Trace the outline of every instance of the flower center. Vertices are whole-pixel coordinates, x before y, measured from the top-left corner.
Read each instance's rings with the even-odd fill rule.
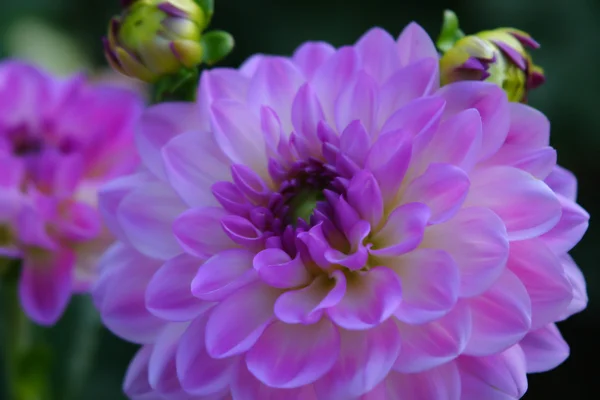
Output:
[[[322,192],[308,188],[309,189],[301,189],[299,193],[294,196],[289,202],[289,214],[292,221],[292,224],[299,219],[305,221],[306,223],[310,223],[310,219],[316,207],[318,202],[325,199]]]

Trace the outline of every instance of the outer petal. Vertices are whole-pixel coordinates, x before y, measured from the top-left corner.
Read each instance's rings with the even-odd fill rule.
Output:
[[[299,47],[294,53],[292,58],[299,69],[303,72],[306,79],[309,80],[313,77],[317,69],[335,53],[335,48],[329,44],[324,42],[308,42]]]
[[[226,234],[221,226],[221,221],[227,214],[223,209],[215,207],[190,209],[181,214],[173,223],[173,232],[176,238],[184,250],[190,254],[202,258],[209,257],[222,251],[233,248],[235,245]]]
[[[413,250],[418,247],[423,239],[424,232],[430,217],[431,213],[428,207],[421,203],[407,203],[393,210],[390,214],[385,224],[371,239],[372,246],[369,251],[372,254],[378,256],[397,256]]]
[[[302,286],[310,282],[311,277],[299,255],[292,260],[287,253],[280,249],[272,248],[263,250],[254,257],[253,262],[254,269],[257,270],[259,277],[265,282],[272,286],[282,288],[289,288]]]
[[[411,374],[404,374],[393,372],[389,375],[385,382],[387,393],[386,400],[423,400],[427,399],[446,400],[472,399],[469,397],[461,397],[461,384],[459,371],[455,363],[448,363],[419,373]]]
[[[354,331],[342,330],[341,335],[340,355],[330,372],[314,384],[319,398],[330,399],[348,399],[363,395],[371,390],[381,382],[388,374],[400,351],[401,343],[396,324],[391,320],[387,320],[376,327],[362,331]]]
[[[367,74],[378,80],[378,83],[384,82],[398,66],[397,52],[395,48],[396,44],[392,36],[388,32],[376,26],[363,35],[355,45],[357,51],[361,60],[361,65]]]
[[[19,285],[19,294],[23,307],[28,315],[39,324],[48,325],[54,324],[60,317],[64,311],[71,296],[73,269],[75,260],[73,253],[63,249],[60,253],[43,256],[24,256],[22,274]]]
[[[124,233],[135,248],[148,256],[165,260],[174,256],[181,252],[181,248],[172,233],[171,226],[176,217],[184,211],[185,207],[177,195],[166,185],[157,182],[147,184],[134,190],[125,197],[117,209],[117,218]]]
[[[130,363],[126,373],[123,388],[125,394],[132,399],[139,400],[160,400],[162,396],[159,396],[151,387],[148,381],[148,366],[153,349],[153,345],[147,345],[140,348]]]
[[[375,267],[364,273],[359,273],[355,276],[351,276],[348,280],[345,296],[337,305],[327,310],[330,317],[338,326],[348,329],[366,329],[379,324],[391,316],[397,309],[401,301],[401,289],[400,280],[395,272],[385,267]]]
[[[319,322],[311,325],[292,325],[281,322],[276,322],[266,328],[260,338],[247,354],[246,359],[247,366],[250,372],[266,385],[277,388],[295,388],[310,384],[328,372],[335,363],[339,353],[340,340],[337,328],[327,319],[323,319]]]
[[[342,131],[354,120],[360,120],[367,132],[372,132],[374,125],[379,101],[377,84],[375,80],[364,72],[360,71],[353,81],[349,82],[341,93],[336,102],[335,111],[336,123],[338,131]]]
[[[569,255],[563,255],[561,258],[562,265],[567,276],[573,288],[573,299],[561,317],[561,320],[581,311],[586,308],[588,302],[588,298],[585,279],[581,271]]]
[[[562,211],[560,219],[556,225],[548,232],[541,236],[542,240],[557,254],[568,252],[579,242],[585,233],[589,225],[589,214],[581,207],[573,201],[569,200],[559,194],[558,198],[561,204]]]
[[[519,346],[514,346],[503,352],[486,357],[460,357],[458,363],[461,379],[462,399],[512,400],[521,398],[527,390],[526,361],[523,352]]]
[[[531,326],[531,301],[524,286],[512,272],[505,270],[495,283],[483,294],[478,297],[469,300],[471,309],[473,326],[470,340],[463,354],[477,356],[484,356],[500,352],[518,342],[529,330]]]
[[[558,223],[561,213],[561,205],[556,196],[546,184],[527,173],[512,167],[497,166],[484,169],[471,174],[471,189],[464,205],[487,207],[496,213],[505,223],[510,240],[520,240],[538,236],[548,231]]]
[[[405,27],[398,39],[397,44],[397,50],[399,55],[401,67],[425,58],[433,58],[437,59],[439,56],[431,39],[425,30],[416,23],[413,22]]]
[[[557,327],[553,323],[541,328],[530,332],[523,338],[519,344],[523,351],[526,361],[528,373],[544,372],[555,368],[567,359],[569,355],[569,347],[562,337]]]
[[[573,173],[559,166],[555,166],[552,172],[546,177],[545,182],[554,192],[563,196],[570,200],[575,201],[577,193],[577,180]]]
[[[177,376],[176,365],[176,353],[180,338],[188,324],[169,324],[163,330],[157,338],[150,357],[148,372],[148,379],[151,387],[161,394],[167,395],[173,395],[181,392],[181,387]]]
[[[505,266],[508,255],[509,244],[505,226],[500,218],[490,210],[478,207],[469,207],[461,210],[448,222],[428,227],[422,247],[444,250],[450,254],[457,264],[460,271],[460,297],[468,297],[480,294],[488,288],[500,274]]]
[[[161,148],[174,137],[184,132],[198,129],[202,124],[198,110],[196,105],[192,103],[175,103],[174,102],[161,104],[148,108],[140,118],[136,135],[136,141],[138,150],[144,164],[153,174],[162,179],[166,179],[161,153]]]

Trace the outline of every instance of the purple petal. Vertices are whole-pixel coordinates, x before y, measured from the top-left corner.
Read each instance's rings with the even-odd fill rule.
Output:
[[[340,334],[341,340],[339,357],[330,372],[321,379],[315,383],[315,389],[319,398],[330,399],[344,399],[355,398],[368,392],[380,383],[388,374],[399,353],[401,341],[398,329],[392,320],[388,320],[377,326],[367,330],[359,331],[342,330]]]
[[[531,327],[531,301],[524,286],[512,272],[505,270],[495,283],[483,294],[469,300],[473,324],[471,338],[463,354],[475,356],[485,356],[502,351],[518,342],[528,331]]]
[[[246,359],[248,370],[263,383],[271,387],[280,388],[295,388],[310,384],[318,379],[330,370],[338,358],[340,343],[340,338],[337,328],[327,319],[323,319],[317,323],[310,325],[292,325],[280,322],[276,322],[266,328],[261,337],[247,354]]]
[[[410,64],[425,58],[432,58],[436,59],[439,57],[434,45],[430,37],[424,29],[416,23],[412,22],[404,28],[397,41],[397,49],[400,59],[400,64],[403,66]]]
[[[553,170],[547,178],[546,176],[545,182],[554,192],[563,196],[572,201],[576,201],[577,189],[577,180],[575,176],[569,171],[559,166],[555,166]]]
[[[471,189],[464,205],[486,207],[495,212],[505,223],[510,240],[520,240],[538,236],[549,231],[559,221],[561,213],[561,206],[556,196],[546,184],[527,173],[512,167],[498,166],[479,170],[470,175],[471,181]]]
[[[292,59],[297,66],[303,73],[306,79],[311,80],[318,68],[332,56],[336,51],[334,47],[327,43],[323,42],[307,42],[299,47],[294,53]]]
[[[383,215],[383,202],[382,195],[377,182],[372,174],[366,171],[362,171],[353,177],[348,188],[347,193],[348,202],[358,213],[362,219],[370,223],[371,227],[377,227]]]
[[[389,256],[397,256],[413,250],[421,243],[428,222],[430,217],[430,211],[428,207],[421,203],[408,203],[393,210],[390,214],[384,226],[373,236],[372,241],[373,246],[368,250],[371,254],[382,257]]]
[[[221,221],[222,228],[232,241],[246,248],[254,250],[258,250],[263,247],[264,238],[262,232],[249,221],[245,218],[233,215],[229,215],[222,218]]]
[[[587,230],[590,216],[585,210],[573,201],[569,200],[559,194],[558,198],[561,204],[562,212],[559,222],[548,232],[541,236],[542,240],[557,254],[570,251],[581,239]]]
[[[206,258],[223,251],[234,247],[234,244],[221,227],[221,219],[228,215],[223,209],[216,207],[207,207],[190,209],[181,214],[173,223],[173,232],[176,238],[183,249],[190,254],[202,258]]]
[[[526,60],[519,52],[509,45],[501,41],[494,41],[494,43],[504,54],[510,58],[517,67],[523,71],[527,70]]]
[[[258,273],[259,277],[266,283],[277,288],[289,288],[301,286],[309,283],[310,279],[310,275],[301,259],[299,255],[292,259],[284,250],[274,248],[263,250],[254,257],[253,264],[254,268]]]
[[[528,333],[519,343],[522,350],[525,356],[527,367],[527,372],[530,373],[544,372],[555,368],[567,359],[570,352],[568,344],[565,342],[555,324],[549,324],[549,325]]]
[[[246,100],[250,80],[244,74],[247,65],[243,64],[239,70],[224,68],[217,68],[203,71],[201,77],[198,87],[197,101],[199,114],[199,118],[202,124],[196,129],[203,131],[210,131],[210,108],[213,102],[220,99],[228,99],[245,102]],[[258,61],[262,57],[258,57],[254,60]]]
[[[251,204],[238,187],[233,182],[225,182],[221,181],[214,184],[211,188],[213,195],[225,210],[233,214],[244,216],[249,216],[249,210],[253,207]]]
[[[353,80],[349,82],[341,93],[336,102],[335,109],[335,120],[338,131],[342,131],[353,121],[359,119],[369,134],[373,132],[377,109],[379,104],[377,83],[373,78],[361,70]]]
[[[389,132],[401,130],[407,134],[407,138],[413,138],[419,135],[428,138],[437,128],[445,106],[445,100],[439,97],[424,97],[412,101],[405,106],[399,109],[386,120],[381,130],[382,136]]]
[[[508,134],[506,138],[506,144],[516,145],[520,145],[531,149],[549,146],[550,142],[550,123],[547,117],[541,112],[530,106],[524,104],[511,102],[509,105],[510,115],[510,124]]]
[[[367,155],[370,147],[371,139],[360,120],[354,120],[344,129],[340,137],[340,151],[360,167],[364,166]]]
[[[148,379],[150,386],[159,393],[164,395],[175,394],[181,392],[181,387],[177,376],[176,365],[176,354],[179,340],[185,329],[185,324],[168,324],[157,338],[150,357],[148,371]]]
[[[321,147],[317,132],[319,123],[324,119],[324,113],[320,102],[312,86],[306,83],[298,91],[293,101],[292,108],[292,123],[299,140],[302,140],[310,150],[310,153],[303,156],[315,155],[319,154],[320,147]]]
[[[490,397],[465,397],[461,396],[460,373],[455,363],[451,362],[416,374],[409,374],[391,373],[386,382],[388,396],[385,400],[419,400],[432,399],[439,400],[482,399],[490,400]]]
[[[205,263],[200,266],[191,283],[191,292],[198,298],[210,301],[216,301],[224,299],[242,287],[255,280],[256,275],[252,267],[253,253],[249,251],[240,249],[232,249],[223,251],[208,259]]]
[[[148,379],[148,372],[150,357],[153,350],[153,345],[147,345],[140,348],[135,355],[130,363],[125,376],[123,388],[126,395],[133,399],[140,400],[159,400],[159,397],[150,386]]]
[[[561,258],[562,265],[567,276],[573,288],[573,298],[571,302],[560,319],[564,319],[572,315],[581,311],[587,307],[588,301],[586,282],[582,272],[577,266],[569,255],[563,255]]]
[[[402,296],[402,290],[399,277],[393,270],[385,267],[375,267],[348,280],[345,294],[342,300],[335,306],[327,310],[330,317],[338,326],[347,329],[366,329],[380,324],[392,315],[400,304]]]
[[[231,174],[236,185],[248,199],[252,200],[258,203],[265,202],[268,198],[271,192],[265,181],[249,167],[242,165],[236,164],[231,167]]]
[[[399,65],[395,41],[391,35],[381,28],[376,27],[371,29],[361,37],[355,46],[360,58],[362,68],[372,77],[378,80],[378,83],[384,82]]]

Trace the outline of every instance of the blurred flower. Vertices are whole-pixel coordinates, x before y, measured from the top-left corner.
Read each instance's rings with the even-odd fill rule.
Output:
[[[467,80],[483,80],[494,83],[503,88],[507,94],[510,101],[521,102],[526,101],[528,91],[536,88],[544,82],[543,70],[538,66],[534,65],[526,48],[537,49],[539,45],[529,34],[513,28],[502,28],[497,30],[486,31],[460,38],[450,47],[446,48],[440,61],[441,73],[441,84],[445,85],[452,82]]]
[[[568,347],[553,324],[586,307],[584,278],[567,254],[587,229],[588,214],[575,203],[575,177],[556,165],[556,152],[549,145],[549,122],[541,113],[523,104],[509,102],[500,87],[486,82],[458,82],[438,89],[438,54],[428,35],[417,24],[410,24],[396,40],[380,29],[372,29],[354,45],[336,49],[326,43],[306,43],[290,58],[255,55],[238,70],[218,69],[203,72],[197,104],[165,103],[149,108],[140,119],[138,149],[146,169],[108,184],[100,195],[100,209],[120,241],[104,255],[94,297],[106,325],[121,337],[144,345],[131,364],[124,385],[129,398],[292,399],[481,399],[521,397],[527,388],[527,373],[553,369],[568,356]]]
[[[89,85],[81,75],[63,79],[55,78],[36,68],[18,61],[0,62],[0,164],[2,172],[0,185],[0,255],[22,259],[22,273],[20,283],[21,302],[25,310],[32,319],[41,324],[52,324],[59,318],[73,291],[87,290],[95,274],[96,259],[112,241],[111,236],[102,226],[97,208],[97,188],[108,180],[132,172],[138,161],[133,146],[132,124],[141,111],[141,102],[135,93],[104,85]]]

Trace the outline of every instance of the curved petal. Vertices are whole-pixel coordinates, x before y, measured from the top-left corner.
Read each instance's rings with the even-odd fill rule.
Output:
[[[520,103],[511,102],[509,105],[510,115],[510,124],[508,134],[506,140],[506,144],[514,145],[518,145],[532,149],[548,146],[550,141],[550,123],[547,117],[541,112],[530,106]]]
[[[563,320],[572,315],[581,311],[587,307],[588,301],[586,282],[582,272],[569,255],[564,255],[560,257],[565,273],[571,284],[573,289],[573,299],[559,320]]]
[[[183,249],[190,254],[200,258],[206,258],[218,253],[235,247],[235,245],[227,235],[221,225],[221,219],[228,215],[223,209],[216,207],[200,208],[190,209],[184,212],[174,220],[172,229],[175,237]]]
[[[169,102],[156,105],[149,108],[142,114],[137,125],[136,138],[137,149],[144,164],[153,174],[163,180],[166,180],[166,176],[161,153],[163,146],[176,136],[184,132],[195,130],[202,126],[201,116],[195,103],[173,102]]]
[[[393,113],[385,122],[381,130],[381,137],[387,133],[401,130],[411,139],[422,135],[424,142],[434,133],[438,126],[446,104],[443,98],[436,96],[424,97],[413,100]]]
[[[159,400],[161,396],[155,393],[148,381],[148,372],[149,362],[153,349],[153,345],[147,345],[140,348],[135,355],[130,363],[125,376],[123,387],[125,394],[132,399],[139,400]]]
[[[359,331],[342,330],[340,334],[341,342],[339,346],[339,357],[328,374],[315,383],[315,389],[319,398],[328,399],[348,399],[360,396],[370,391],[380,383],[388,374],[399,353],[401,346],[401,340],[395,323],[390,319],[371,329]]]
[[[430,226],[425,232],[423,247],[443,250],[449,253],[455,261],[460,271],[460,297],[471,297],[482,293],[495,281],[505,267],[509,248],[508,238],[504,224],[498,216],[488,209],[479,207],[468,207],[460,210],[452,219],[441,224]]]
[[[445,314],[455,305],[458,298],[459,280],[459,271],[455,262],[449,254],[441,250],[425,249],[420,249],[404,255],[397,262],[390,265],[398,275],[402,283],[402,301],[394,314],[401,321],[413,324],[424,323],[439,318]]]
[[[396,49],[396,44],[392,36],[387,32],[381,28],[375,27],[366,32],[357,42],[355,46],[361,61],[361,65],[367,74],[376,79],[380,83],[386,80],[394,70],[398,68],[399,62]]]
[[[589,225],[589,214],[583,208],[573,201],[570,200],[561,195],[558,195],[562,210],[561,216],[557,224],[549,231],[541,236],[542,240],[546,243],[549,248],[557,254],[565,253],[571,250],[581,239],[587,230]]]
[[[307,42],[299,47],[294,53],[292,59],[294,62],[303,73],[306,79],[309,80],[313,77],[317,69],[336,52],[335,48],[329,44],[324,42]]]
[[[311,277],[299,255],[292,259],[285,251],[275,248],[271,248],[262,251],[255,256],[253,260],[253,265],[259,276],[264,282],[272,286],[280,288],[289,288],[301,286],[309,283]]]
[[[222,300],[244,286],[248,284],[256,279],[256,273],[252,267],[253,263],[254,253],[243,249],[233,249],[220,252],[209,259],[197,269],[195,276],[191,282],[191,293],[198,298],[209,301],[217,301]]]
[[[423,400],[427,399],[444,400],[450,400],[471,399],[471,397],[467,397],[461,396],[461,383],[459,370],[455,363],[450,362],[446,364],[417,373],[411,374],[407,374],[392,372],[385,381],[387,392],[386,400]],[[472,399],[484,399],[484,398],[473,397]]]
[[[567,359],[570,352],[568,344],[565,342],[555,324],[550,324],[544,327],[528,333],[519,343],[520,346],[525,356],[528,373],[544,372],[555,368]]]
[[[504,221],[510,240],[521,240],[535,237],[547,232],[558,223],[561,213],[561,206],[557,197],[547,185],[530,174],[512,167],[502,166],[495,166],[476,171],[470,175],[471,181],[471,189],[465,202],[465,206],[480,206],[488,208],[494,212]]]
[[[371,239],[372,246],[369,250],[369,253],[379,257],[394,256],[398,256],[413,250],[418,247],[423,239],[424,232],[430,217],[431,213],[428,207],[421,203],[409,203],[398,207],[391,212],[385,224]]]
[[[353,330],[370,328],[381,323],[391,316],[397,310],[402,298],[402,290],[399,277],[394,271],[386,267],[376,267],[364,272],[357,272],[347,278],[346,293],[340,302],[327,310],[328,315],[340,327]]]
[[[318,128],[319,124],[324,118],[324,113],[320,102],[312,86],[306,82],[298,91],[292,103],[292,113],[291,115],[293,127],[297,136],[297,140],[300,140],[309,150],[309,154],[303,154],[304,156],[315,155],[319,154],[321,149],[321,142],[318,137]],[[284,132],[285,136],[291,132]]]
[[[204,302],[193,296],[190,287],[190,283],[196,274],[203,260],[190,256],[186,254],[182,254],[166,262],[154,275],[148,284],[145,297],[148,310],[158,317],[170,321],[187,321],[194,318],[208,308],[212,306],[210,303]]]
[[[202,133],[194,131],[190,131],[181,134],[171,139],[162,149],[162,155],[167,178],[173,188],[189,206],[194,207],[218,205],[210,190],[213,183],[220,181],[225,181],[231,178],[228,161],[219,149],[210,133]]]
[[[509,400],[520,399],[527,390],[526,361],[520,346],[513,346],[503,352],[485,357],[469,357],[465,356],[458,359],[458,366],[460,371],[462,399]]]
[[[392,369],[404,373],[413,373],[422,372],[441,365],[454,359],[462,353],[467,344],[471,334],[471,315],[470,308],[463,300],[455,306],[448,314],[436,320],[424,324],[414,325],[402,323],[398,323],[399,330],[402,340],[402,349]]]
[[[406,203],[415,202],[425,203],[431,211],[430,222],[432,224],[440,223],[448,219],[458,211],[466,197],[469,190],[470,184],[468,175],[460,168],[450,164],[442,164],[434,163],[429,166],[425,172],[410,183],[402,197],[402,201]]]
[[[370,133],[366,130],[364,125],[359,119],[355,119],[344,128],[339,140],[339,148],[342,155],[346,156],[356,164],[357,166],[362,167],[365,163],[366,158],[370,147],[371,142]]]
[[[119,205],[117,211],[117,218],[124,233],[133,247],[142,253],[151,257],[166,260],[180,253],[181,249],[171,229],[174,220],[185,210],[185,206],[169,186],[156,182],[146,184],[130,192]]]
[[[237,358],[215,359],[209,356],[206,350],[205,343],[205,334],[206,328],[207,316],[205,313],[191,323],[180,338],[176,353],[176,364],[177,374],[182,388],[188,393],[199,396],[204,396],[220,392],[228,387],[234,376]]]
[[[310,325],[297,324],[293,325],[281,322],[276,322],[267,327],[259,339],[246,355],[246,361],[248,369],[251,373],[267,386],[278,388],[296,388],[310,384],[320,378],[330,370],[338,358],[340,343],[338,329],[327,319],[322,319],[318,322]]]
[[[555,166],[551,173],[545,178],[545,182],[554,192],[563,196],[572,201],[576,201],[577,189],[577,180],[573,173],[560,166]]]
[[[373,227],[378,226],[382,218],[384,205],[382,195],[375,177],[367,171],[361,171],[350,180],[346,194],[348,202],[358,213],[362,219],[368,222]]]
[[[400,60],[400,65],[404,66],[425,58],[439,58],[438,53],[430,37],[424,29],[415,22],[412,22],[404,28],[397,41],[397,50]]]
[[[264,330],[273,319],[273,305],[280,292],[268,287],[261,283],[254,283],[239,289],[217,305],[212,311],[209,317],[206,328],[206,346],[208,354],[213,358],[224,358],[245,352],[253,346],[260,337]]]
[[[531,326],[531,301],[524,286],[512,272],[505,270],[491,287],[483,294],[469,300],[472,317],[472,332],[470,340],[465,349],[464,354],[475,356],[485,356],[502,351],[518,342],[529,330]]]
[[[71,296],[73,279],[73,271],[75,260],[74,254],[66,250],[62,250],[56,254],[50,253],[44,257],[25,255],[23,262],[22,272],[19,284],[19,296],[23,307],[28,316],[36,322],[43,325],[53,325],[63,313]]]
[[[181,392],[181,388],[177,374],[176,367],[176,353],[180,338],[188,324],[168,324],[157,338],[152,350],[150,357],[148,369],[148,380],[151,387],[161,394],[166,395],[172,395]]]
[[[341,133],[353,120],[359,120],[365,128],[368,133],[372,133],[374,126],[376,116],[376,112],[379,104],[377,82],[370,76],[363,71],[359,71],[353,80],[347,83],[344,89],[336,100],[335,109],[335,119],[337,128]]]

